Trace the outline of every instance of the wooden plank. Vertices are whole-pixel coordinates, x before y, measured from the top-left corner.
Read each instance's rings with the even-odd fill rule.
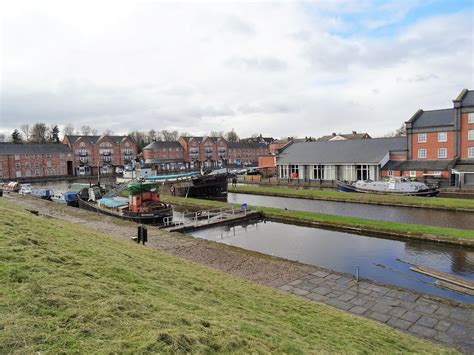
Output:
[[[436,280],[434,284],[438,286],[452,290],[458,292],[474,296],[474,290],[473,290],[463,287],[458,286],[454,284],[448,282]]]
[[[410,267],[410,270],[424,274],[438,279],[444,281],[466,288],[474,291],[474,282],[452,275],[448,274],[435,270],[422,266],[416,266],[414,267]]]

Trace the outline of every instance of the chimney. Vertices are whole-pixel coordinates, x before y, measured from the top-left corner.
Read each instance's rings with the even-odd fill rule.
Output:
[[[352,131],[352,134],[355,135],[358,133],[356,131]]]
[[[334,133],[333,131],[332,136],[335,137],[336,135],[335,131]]]

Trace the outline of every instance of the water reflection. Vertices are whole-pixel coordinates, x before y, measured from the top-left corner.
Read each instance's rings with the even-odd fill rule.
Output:
[[[409,223],[423,225],[430,225],[474,230],[474,214],[467,212],[459,212],[402,207],[386,206],[315,200],[255,195],[228,193],[228,202],[235,203],[247,203],[250,205],[281,208],[346,216],[360,217],[364,218]]]
[[[194,236],[293,260],[355,275],[357,266],[360,266],[360,273],[361,277],[416,290],[427,293],[470,303],[474,303],[474,296],[466,295],[437,287],[432,283],[436,280],[428,276],[410,271],[410,263],[427,266],[448,273],[469,279],[474,281],[474,251],[464,249],[460,247],[414,241],[408,242],[371,237],[313,228],[290,225],[273,222],[264,222],[244,225],[221,227],[197,231],[190,233]]]

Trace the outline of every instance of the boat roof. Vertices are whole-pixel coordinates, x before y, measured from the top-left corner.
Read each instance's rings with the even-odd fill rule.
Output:
[[[105,197],[97,200],[97,203],[99,203],[108,207],[115,208],[116,208],[128,205],[128,198],[116,196],[117,197],[109,197],[107,198]]]
[[[200,175],[200,172],[190,172],[188,173],[175,174],[161,175],[148,176],[147,175],[146,180],[164,180],[180,178],[189,177]]]

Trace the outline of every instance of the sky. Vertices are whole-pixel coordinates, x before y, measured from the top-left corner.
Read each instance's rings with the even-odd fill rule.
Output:
[[[3,1],[0,6],[0,131],[9,135],[15,127],[38,122],[79,127],[87,124],[101,132],[108,129],[120,135],[135,130],[175,129],[198,135],[235,129],[241,137],[259,133],[276,137],[299,136],[320,136],[333,133],[367,132],[373,136],[383,135],[398,128],[420,108],[427,110],[452,107],[452,101],[463,88],[474,89],[474,1],[452,0],[359,0],[255,2],[225,2],[99,1],[28,1]]]

